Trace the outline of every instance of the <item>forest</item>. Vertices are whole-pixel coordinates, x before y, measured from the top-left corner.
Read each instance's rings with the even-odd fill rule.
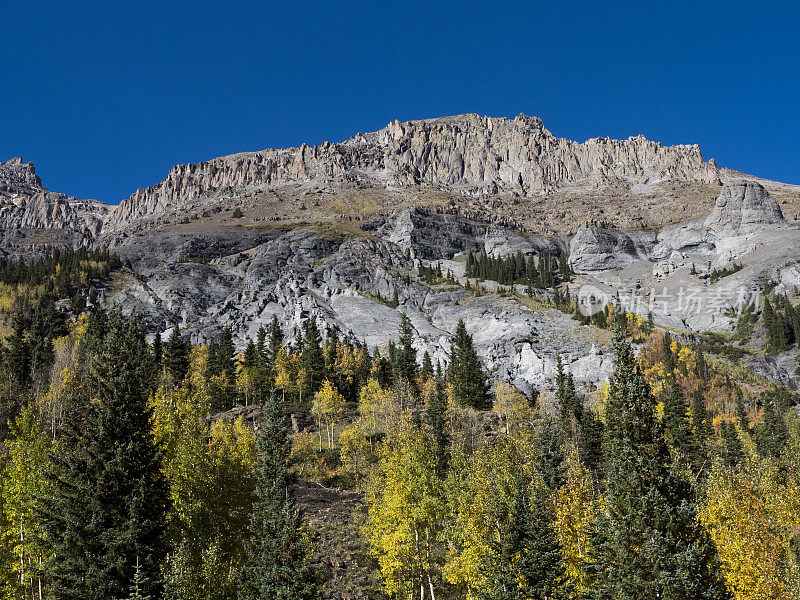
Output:
[[[582,393],[559,356],[554,390],[524,395],[506,383],[492,384],[463,322],[456,329],[447,366],[416,350],[410,322],[403,313],[396,342],[370,349],[321,330],[312,316],[295,339],[286,339],[276,318],[238,353],[227,328],[216,343],[191,345],[174,324],[165,342],[133,317],[72,301],[69,310],[55,308],[61,259],[37,270],[11,263],[2,267],[5,303],[13,323],[2,349],[2,452],[0,456],[0,588],[3,598],[228,599],[342,597],[341,582],[333,581],[321,555],[327,533],[316,529],[302,508],[301,482],[350,491],[362,500],[353,533],[366,550],[362,565],[378,582],[361,597],[409,599],[800,599],[800,423],[794,395],[649,326],[648,321],[605,310],[601,325],[613,330],[614,372],[600,389]],[[64,297],[88,292],[114,269],[114,259],[87,255],[74,259]],[[767,327],[782,344],[790,344],[787,307],[779,300]],[[241,406],[261,408],[254,422],[234,415]]]

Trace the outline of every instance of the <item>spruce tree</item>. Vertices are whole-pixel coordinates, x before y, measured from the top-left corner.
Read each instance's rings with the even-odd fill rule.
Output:
[[[266,367],[268,363],[267,347],[266,342],[267,334],[263,325],[264,324],[260,325],[257,333],[256,348],[261,364]]]
[[[60,440],[45,474],[47,495],[40,499],[37,511],[44,534],[43,543],[53,551],[47,569],[53,599],[120,598],[127,596],[136,577],[136,562],[139,561],[140,595],[160,597],[160,567],[167,551],[165,532],[169,494],[161,463],[162,458],[150,431],[151,411],[148,405],[149,378],[152,374],[151,356],[143,328],[117,311],[110,317],[108,330],[96,355],[90,357],[90,368],[83,385],[73,387],[71,400],[66,405],[65,421]]]
[[[223,330],[220,342],[216,352],[216,369],[219,374],[225,376],[229,385],[233,385],[236,380],[236,371],[235,350],[230,327],[226,326]]]
[[[592,547],[592,567],[595,578],[591,596],[598,599],[633,600],[659,600],[663,599],[716,600],[730,598],[719,568],[719,561],[712,541],[697,521],[697,506],[691,485],[673,467],[661,424],[655,412],[655,402],[648,385],[636,366],[633,351],[620,329],[614,340],[615,363],[606,410],[606,460],[607,472],[605,506],[596,526]]]
[[[27,382],[30,378],[31,364],[31,360],[30,349],[27,342],[25,332],[25,321],[20,313],[14,319],[12,332],[7,341],[8,346],[6,356],[4,361],[9,373],[16,382],[21,385]]]
[[[325,362],[323,349],[321,345],[321,337],[316,322],[316,318],[312,316],[307,322],[305,338],[303,339],[301,357],[301,366],[303,373],[300,383],[304,400],[309,403],[312,397],[318,390],[325,378]]]
[[[491,407],[487,378],[474,347],[472,337],[467,332],[463,320],[459,320],[451,348],[450,378],[454,398],[461,406],[469,406],[483,411]]]
[[[421,377],[423,382],[434,376],[434,370],[432,361],[429,352],[426,350],[423,355],[422,364],[420,372]]]
[[[413,332],[410,321],[405,313],[401,313],[401,319],[399,329],[399,346],[396,357],[396,373],[414,387],[416,384],[416,376],[418,367],[416,360],[417,352],[413,345]]]
[[[167,345],[164,351],[164,365],[167,371],[176,383],[180,383],[185,376],[188,370],[188,362],[187,349],[180,336],[180,331],[178,323],[175,323]]]
[[[155,333],[153,338],[152,347],[153,361],[155,365],[157,371],[160,371],[162,365],[163,355],[163,346],[161,336],[161,332],[157,329]]]
[[[476,596],[481,600],[554,600],[568,597],[565,570],[559,544],[552,526],[552,510],[548,502],[548,489],[541,484],[532,486],[532,494],[528,493],[524,479],[518,476],[513,504],[508,509],[509,515],[497,514],[494,519],[500,529],[490,543],[490,551],[484,558],[481,568],[485,583]]]
[[[433,431],[433,437],[436,448],[437,473],[442,479],[446,475],[449,459],[449,437],[447,429],[447,400],[444,388],[444,383],[441,377],[437,377],[429,392],[427,400],[427,413],[428,421]]]
[[[265,407],[265,415],[257,441],[258,454],[256,468],[256,497],[250,518],[249,537],[246,546],[246,563],[240,574],[240,600],[317,600],[321,591],[319,575],[310,564],[311,549],[303,528],[303,520],[291,489],[292,477],[289,468],[291,442],[277,398],[273,393]]]
[[[764,394],[763,398],[764,402],[762,423],[758,427],[756,434],[757,447],[760,454],[765,457],[779,458],[789,438],[786,423],[781,413],[780,408],[775,401],[773,394]]]
[[[667,438],[675,449],[683,454],[689,454],[692,433],[688,415],[688,409],[683,390],[675,380],[674,376],[668,376],[667,382],[668,388],[664,397],[664,412],[663,421]]]
[[[707,472],[712,433],[711,418],[706,408],[705,397],[701,390],[696,390],[693,395],[691,424],[692,428],[691,444],[690,442],[692,468],[695,475],[702,476]]]

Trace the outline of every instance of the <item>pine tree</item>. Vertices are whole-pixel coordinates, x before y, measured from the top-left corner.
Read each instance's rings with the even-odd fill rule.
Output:
[[[240,573],[240,600],[317,600],[320,596],[320,579],[315,569],[309,564],[311,549],[303,528],[303,520],[291,490],[292,479],[288,465],[291,448],[291,441],[275,394],[267,401],[265,420],[258,435],[258,454],[256,470],[256,497],[250,519],[250,537],[246,545],[246,565]]]
[[[164,364],[167,371],[176,383],[180,383],[185,376],[188,370],[188,362],[187,349],[180,336],[179,324],[175,323],[167,345],[164,351]]]
[[[257,349],[259,359],[262,365],[266,367],[268,363],[267,347],[266,342],[267,334],[263,325],[264,324],[260,325],[257,333],[256,346],[256,351]]]
[[[7,353],[4,361],[9,373],[18,384],[23,384],[28,381],[30,377],[31,363],[30,349],[26,340],[25,331],[25,321],[21,314],[15,316],[13,324],[13,330],[7,341],[8,345]]]
[[[592,596],[599,599],[634,600],[678,599],[705,600],[730,598],[720,572],[716,551],[706,532],[697,522],[697,507],[692,488],[673,468],[661,424],[655,413],[655,402],[648,385],[636,366],[632,348],[625,341],[623,332],[619,330],[614,341],[615,363],[606,410],[606,446],[607,486],[605,509],[597,524],[593,541],[592,569],[595,577]]]
[[[216,352],[216,372],[226,377],[230,386],[236,381],[236,371],[235,350],[230,327],[226,326],[223,330],[220,342]]]
[[[765,457],[779,458],[789,438],[786,425],[779,407],[775,401],[772,394],[764,394],[763,416],[762,421],[756,432],[756,440],[759,453]]]
[[[688,417],[688,409],[683,390],[675,380],[674,376],[668,376],[668,389],[664,398],[664,412],[663,421],[666,432],[667,438],[675,449],[682,453],[686,454],[690,451],[691,436],[692,432]]]
[[[477,592],[477,599],[484,600],[552,600],[568,597],[566,586],[566,576],[559,543],[552,526],[553,510],[548,504],[547,489],[541,485],[533,485],[533,493],[529,496],[524,479],[518,476],[514,499],[509,515],[496,515],[494,521],[500,525],[500,530],[490,544],[490,550],[480,568],[486,584]]]
[[[423,382],[434,376],[434,370],[431,358],[429,352],[426,350],[423,355],[422,364],[420,374]]]
[[[38,512],[46,543],[53,551],[46,571],[51,581],[51,594],[54,599],[121,598],[128,593],[136,575],[135,560],[140,559],[141,595],[160,596],[160,566],[167,550],[165,534],[169,487],[162,473],[161,456],[150,430],[151,410],[148,405],[149,378],[152,373],[151,355],[142,328],[133,320],[126,319],[117,311],[111,315],[107,334],[102,341],[84,385],[73,388],[71,401],[67,403],[65,421],[58,447],[45,474],[47,494],[41,499]]]
[[[446,475],[449,459],[449,437],[447,429],[447,400],[444,388],[444,383],[440,377],[437,377],[434,384],[431,388],[427,400],[427,413],[428,421],[433,431],[433,438],[436,448],[436,454],[437,474],[442,478]]]
[[[399,346],[396,357],[396,371],[399,376],[403,378],[413,386],[415,383],[418,366],[416,360],[417,352],[413,346],[413,332],[410,321],[405,313],[401,313],[401,319],[399,329]]]
[[[302,395],[306,402],[310,402],[312,397],[318,390],[325,378],[325,364],[324,353],[321,344],[321,337],[316,322],[316,318],[312,316],[308,321],[306,327],[306,334],[303,340],[301,356],[301,367],[303,371],[303,376],[301,381]]]
[[[483,411],[491,407],[487,378],[474,347],[472,338],[467,332],[463,320],[459,320],[451,348],[450,378],[454,398],[461,406],[469,406]]]

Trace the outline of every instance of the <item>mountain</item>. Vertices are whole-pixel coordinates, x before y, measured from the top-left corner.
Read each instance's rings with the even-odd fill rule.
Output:
[[[121,256],[126,268],[100,295],[103,302],[137,313],[166,339],[175,321],[194,343],[217,339],[228,325],[239,348],[276,314],[290,340],[313,314],[323,330],[374,347],[396,338],[401,310],[410,317],[417,347],[448,363],[451,335],[462,318],[494,380],[506,380],[526,391],[551,385],[558,353],[579,382],[591,388],[604,382],[610,370],[609,331],[582,323],[554,305],[555,289],[536,289],[529,299],[520,285],[516,296],[486,281],[476,293],[474,278],[466,278],[466,258],[469,252],[493,256],[562,256],[576,273],[568,288],[579,302],[589,293],[689,337],[711,330],[730,336],[743,300],[758,297],[765,290],[794,297],[800,282],[800,230],[796,226],[800,205],[800,188],[720,168],[694,145],[665,146],[638,136],[623,140],[596,138],[580,143],[553,136],[537,117],[491,118],[472,114],[391,124],[374,133],[360,133],[341,143],[238,154],[173,168],[161,183],[138,191],[115,207],[46,191],[32,165],[16,159],[0,164],[0,250],[9,255],[30,255],[48,244],[106,246]],[[763,357],[757,332],[743,361],[757,372],[798,388],[796,351],[775,357]],[[432,265],[452,274],[449,282],[426,281],[420,269]]]
[[[4,253],[25,252],[50,243],[58,243],[70,245],[91,243],[99,235],[112,211],[105,203],[89,200],[79,200],[61,193],[50,192],[43,186],[32,162],[24,163],[21,158],[13,158],[6,162],[0,162],[0,248]]]

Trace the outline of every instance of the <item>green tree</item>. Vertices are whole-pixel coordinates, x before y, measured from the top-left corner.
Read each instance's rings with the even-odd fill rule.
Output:
[[[150,382],[146,380],[152,373],[151,356],[143,330],[135,320],[125,319],[119,311],[111,315],[107,332],[94,359],[84,386],[75,386],[68,406],[59,446],[45,472],[48,491],[37,509],[44,533],[44,542],[53,552],[46,569],[51,582],[51,594],[54,599],[120,598],[127,594],[135,575],[135,561],[139,558],[147,586],[142,593],[160,596],[160,566],[166,554],[165,519],[168,503],[168,485],[162,473],[162,459],[150,431],[151,411],[146,400]]]
[[[474,347],[472,336],[467,333],[463,320],[459,320],[455,333],[451,349],[450,378],[454,400],[461,405],[483,410],[491,408],[491,399],[489,394],[487,378]]]
[[[437,474],[443,478],[447,472],[449,457],[449,435],[447,429],[447,400],[442,379],[438,376],[430,388],[427,399],[427,413],[428,421],[433,431],[433,440],[435,445],[436,463]]]
[[[312,316],[307,322],[305,336],[302,346],[301,361],[301,379],[300,383],[303,398],[307,404],[320,387],[325,378],[325,363],[324,352],[321,343],[321,337],[316,322],[316,318]]]
[[[188,369],[188,360],[186,347],[180,336],[180,329],[178,323],[176,322],[171,333],[170,337],[164,352],[164,364],[167,371],[176,383],[180,383],[185,376]]]
[[[604,509],[598,521],[593,541],[593,562],[596,579],[593,588],[593,598],[622,600],[691,599],[721,599],[730,597],[721,575],[716,549],[697,519],[697,506],[691,486],[673,470],[661,423],[655,413],[655,402],[647,383],[636,365],[632,348],[625,341],[623,332],[619,330],[614,340],[615,362],[606,409],[606,441],[607,489]]]
[[[397,374],[414,386],[418,369],[416,358],[417,352],[413,345],[413,330],[410,321],[405,313],[401,313],[401,319],[399,329],[399,346],[396,356],[396,365],[395,369]]]
[[[288,465],[291,443],[277,399],[273,393],[266,406],[266,416],[258,436],[258,454],[256,470],[256,498],[250,517],[250,537],[246,546],[247,562],[240,575],[240,599],[245,600],[273,599],[278,600],[317,600],[320,596],[320,577],[310,563],[311,550],[308,537],[304,530],[302,516],[296,504],[291,488],[292,479]]]
[[[529,493],[522,477],[518,477],[516,492],[507,525],[501,526],[501,531],[497,532],[497,539],[490,544],[491,551],[485,558],[482,568],[487,586],[477,594],[480,600],[551,600],[567,597],[566,576],[561,547],[553,528],[553,510],[549,503],[547,488],[541,484],[530,486],[533,493]],[[503,519],[497,518],[495,522],[502,523]]]

